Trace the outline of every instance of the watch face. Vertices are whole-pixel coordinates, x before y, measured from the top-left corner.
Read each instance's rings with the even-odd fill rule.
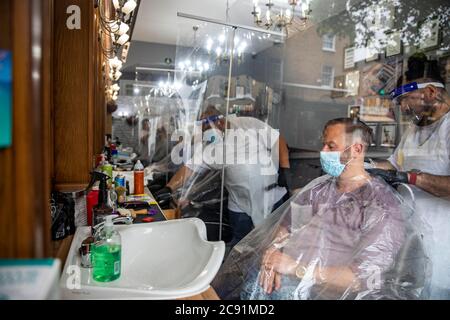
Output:
[[[302,279],[305,275],[307,271],[306,267],[300,266],[298,267],[297,268],[295,272],[297,278]]]

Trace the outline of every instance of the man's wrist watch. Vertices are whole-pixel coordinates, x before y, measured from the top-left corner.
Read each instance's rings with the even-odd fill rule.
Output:
[[[298,279],[303,279],[303,278],[305,275],[307,271],[307,268],[301,265],[297,266],[297,267],[295,271],[295,274]]]

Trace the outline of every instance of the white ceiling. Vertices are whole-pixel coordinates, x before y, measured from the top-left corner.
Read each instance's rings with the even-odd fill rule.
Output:
[[[168,44],[176,44],[178,31],[177,28],[177,12],[187,13],[221,20],[225,20],[226,16],[226,6],[227,0],[141,0],[141,4],[133,36],[133,40]],[[238,0],[229,0],[230,7]]]
[[[168,44],[176,44],[177,40],[179,24],[183,19],[177,17],[177,12],[181,12],[204,17],[225,21],[226,17],[227,0],[141,0],[139,12],[133,36],[133,40],[138,41]],[[313,18],[316,23],[332,15],[337,14],[345,10],[346,4],[354,5],[363,0],[312,0],[311,4],[313,11]],[[231,23],[250,26],[254,26],[252,13],[253,9],[253,0],[228,0],[230,8],[229,17]],[[288,0],[271,0],[275,5],[274,9],[282,7],[288,8]],[[264,11],[267,0],[259,0],[259,5]]]
[[[225,21],[226,17],[227,0],[141,0],[141,4],[133,36],[133,40],[166,44],[177,44],[179,18],[177,16],[177,12],[181,12],[204,17]],[[228,0],[230,9],[229,14],[229,22],[241,25],[245,25],[254,27],[252,14],[253,8],[253,0]],[[288,8],[288,0],[272,0],[276,8],[281,7]],[[265,8],[266,0],[259,0],[260,7]]]

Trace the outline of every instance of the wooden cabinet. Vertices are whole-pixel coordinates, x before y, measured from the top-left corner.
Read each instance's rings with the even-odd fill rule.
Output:
[[[12,127],[13,139],[11,148],[0,149],[0,235],[0,258],[39,258],[52,256],[51,232],[50,193],[52,189],[67,190],[81,190],[88,184],[95,154],[101,152],[104,139],[106,116],[105,90],[102,68],[104,59],[99,46],[95,0],[0,0],[0,48],[11,50],[13,59],[13,87],[12,91],[13,109]],[[67,9],[75,5],[80,9],[81,29],[69,29],[66,24],[72,13]]]
[[[79,190],[84,188],[90,180],[89,174],[93,167],[94,156],[102,151],[104,141],[106,113],[105,93],[102,66],[104,61],[98,39],[98,24],[93,1],[89,0],[59,0],[54,2],[54,101],[53,123],[54,135],[54,161],[53,182],[56,190]],[[71,29],[66,26],[68,17],[67,8],[74,5],[80,7],[81,21],[81,29]]]

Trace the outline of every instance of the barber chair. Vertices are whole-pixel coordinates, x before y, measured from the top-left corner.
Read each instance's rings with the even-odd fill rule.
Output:
[[[413,209],[416,216],[424,221],[420,235],[412,235],[406,242],[400,253],[399,260],[395,267],[396,271],[395,283],[400,290],[411,292],[412,289],[424,287],[421,298],[426,299],[433,299],[448,298],[450,295],[450,201],[436,197],[416,187],[407,185],[400,185],[397,190],[402,195],[405,200]]]
[[[204,221],[207,229],[207,235],[208,241],[217,241],[221,240],[227,243],[232,240],[232,229],[229,223],[227,205],[227,194],[225,189],[224,195],[224,199],[221,199],[221,175],[219,171],[211,175],[208,175],[200,181],[193,184],[186,196],[190,201],[186,207],[182,209],[182,218],[198,218]],[[220,220],[220,212],[221,202],[223,206],[223,211],[222,222]],[[222,223],[222,237],[219,237],[220,229]]]

